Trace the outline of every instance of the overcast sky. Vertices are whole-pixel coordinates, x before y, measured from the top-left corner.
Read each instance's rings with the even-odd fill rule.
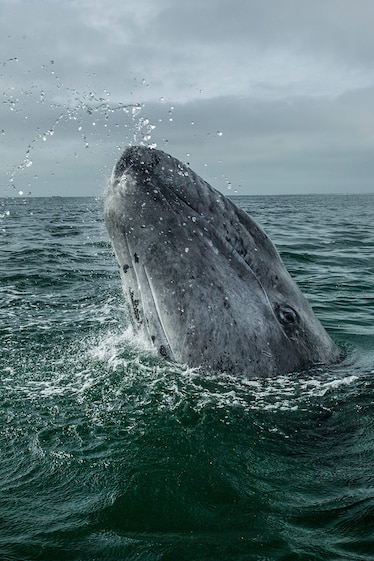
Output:
[[[374,0],[132,0],[0,0],[1,17],[0,22],[1,41],[0,72],[2,99],[0,118],[0,196],[13,196],[21,192],[36,196],[59,195],[101,195],[110,172],[121,152],[129,143],[153,144],[186,162],[205,179],[226,194],[276,194],[322,192],[374,192]]]

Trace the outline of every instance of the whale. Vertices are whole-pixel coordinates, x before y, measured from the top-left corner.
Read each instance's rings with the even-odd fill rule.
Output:
[[[306,298],[288,272],[275,246],[260,225],[247,213],[206,182],[187,165],[161,150],[144,146],[129,146],[114,167],[104,194],[104,219],[120,270],[125,298],[134,328],[163,359],[212,372],[221,372],[238,377],[263,378],[304,371],[312,366],[329,364],[339,360],[341,352],[318,320]]]

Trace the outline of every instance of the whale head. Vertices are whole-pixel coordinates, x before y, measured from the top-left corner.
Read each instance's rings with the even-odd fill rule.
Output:
[[[140,146],[127,148],[115,166],[105,193],[105,221],[120,268],[124,292],[135,328],[166,358],[215,371],[224,371],[237,376],[254,377],[268,377],[306,369],[313,365],[338,361],[340,351],[317,319],[308,302],[287,271],[273,243],[255,220],[203,180],[187,166],[164,152]]]

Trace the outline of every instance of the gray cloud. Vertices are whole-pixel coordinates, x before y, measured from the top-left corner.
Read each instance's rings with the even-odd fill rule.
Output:
[[[371,28],[374,14],[374,4],[368,0],[317,0],[313,2],[294,0],[217,0],[213,3],[140,0],[85,0],[55,1],[0,0],[2,15],[0,26],[3,40],[0,76],[2,85],[0,162],[1,194],[8,195],[20,190],[34,194],[100,194],[112,167],[121,150],[129,143],[141,142],[152,143],[187,162],[205,178],[224,191],[250,192],[369,191],[373,189],[373,117],[371,105],[374,86],[374,39]],[[143,104],[142,111],[131,111],[135,104]]]

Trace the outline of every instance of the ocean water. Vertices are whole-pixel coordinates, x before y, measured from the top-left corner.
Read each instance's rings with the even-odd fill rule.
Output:
[[[103,223],[102,200],[92,198],[0,199],[0,451],[0,561],[57,560],[224,561],[354,561],[374,560],[374,195],[317,196],[237,197],[236,202],[264,226],[324,325],[346,353],[340,364],[263,381],[234,379],[224,375],[208,374],[158,359],[131,333],[117,268]]]

